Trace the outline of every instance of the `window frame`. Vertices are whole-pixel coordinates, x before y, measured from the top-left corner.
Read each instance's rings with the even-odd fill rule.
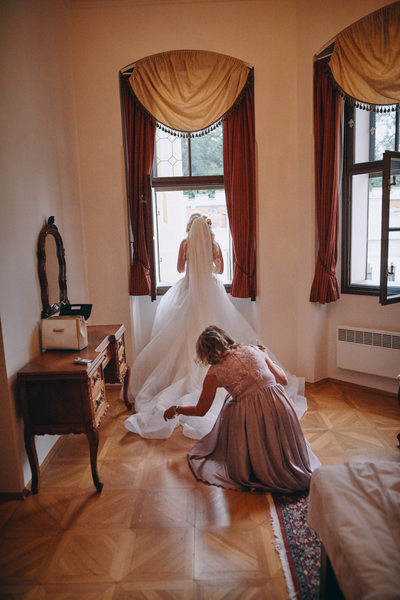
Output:
[[[248,71],[247,78],[242,90],[231,107],[221,118],[224,133],[223,150],[223,160],[225,175],[225,193],[230,230],[233,261],[231,293],[234,297],[256,300],[257,294],[256,228],[256,159],[254,93],[254,67],[247,65]],[[136,63],[131,63],[119,71],[119,76],[126,193],[130,249],[129,282],[129,296],[149,295],[152,302],[156,300],[156,277],[155,272],[151,172],[156,124],[156,120],[151,114],[139,101],[130,84],[130,78]],[[246,236],[242,236],[239,232],[246,232]],[[225,141],[225,134],[230,141]]]
[[[355,163],[354,132],[355,119],[354,118],[354,107],[345,101],[344,106],[344,114],[343,127],[344,133],[343,150],[342,191],[342,232],[341,293],[358,295],[379,296],[380,292],[380,286],[376,285],[356,284],[351,284],[351,253],[352,205],[352,179],[354,175],[365,174],[383,177],[383,160]],[[369,157],[371,154],[371,149],[369,149]],[[352,120],[354,125],[349,125]],[[353,133],[349,134],[350,128]]]
[[[400,289],[398,294],[388,295],[388,278],[389,256],[389,236],[392,231],[400,231],[400,227],[390,227],[390,196],[391,180],[392,176],[398,176],[399,173],[392,174],[391,163],[393,159],[400,160],[400,151],[385,151],[383,159],[382,197],[382,217],[381,240],[381,261],[380,284],[380,293],[379,300],[381,305],[386,305],[400,302]],[[400,119],[397,119],[398,126]]]
[[[224,175],[183,176],[169,177],[154,177],[154,166],[153,172],[150,178],[150,183],[153,195],[159,191],[180,191],[210,189],[221,189],[225,190]],[[153,208],[155,204],[153,196],[152,208],[153,224],[154,258],[159,255],[157,228],[155,221],[157,217]],[[192,168],[191,139],[197,136],[192,132],[186,132],[188,137],[188,157],[189,171],[191,174]],[[172,286],[156,285],[156,296],[163,296]],[[232,283],[223,284],[227,292],[230,293],[232,288]],[[154,160],[155,165],[157,159],[155,151]],[[154,261],[155,267],[157,270],[156,261]]]
[[[373,160],[355,163],[355,117],[355,107],[345,101],[344,108],[343,130],[344,134],[343,138],[342,183],[342,248],[341,293],[346,294],[377,296],[382,305],[392,303],[400,300],[393,299],[385,301],[384,297],[387,292],[387,283],[384,279],[384,265],[387,260],[388,247],[387,243],[388,199],[386,188],[388,181],[388,166],[391,156],[400,154],[395,151],[388,150],[384,152],[381,160]],[[381,213],[382,217],[381,238],[381,252],[380,281],[379,285],[351,284],[352,210],[352,185],[353,175],[366,174],[382,178],[382,198]],[[400,138],[400,111],[396,111],[395,148],[399,148]],[[373,155],[375,144],[375,128],[369,139],[369,158]],[[370,112],[373,117],[376,113]]]

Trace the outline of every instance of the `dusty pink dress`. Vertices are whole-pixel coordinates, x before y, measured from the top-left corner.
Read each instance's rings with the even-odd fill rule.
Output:
[[[312,451],[304,436],[297,416],[286,396],[283,386],[277,383],[266,363],[262,352],[256,346],[240,346],[219,364],[211,366],[208,372],[217,377],[219,385],[228,391],[228,395],[212,430],[196,444],[188,454],[189,464],[196,478],[207,483],[230,489],[288,493],[308,489],[312,472],[320,463]]]

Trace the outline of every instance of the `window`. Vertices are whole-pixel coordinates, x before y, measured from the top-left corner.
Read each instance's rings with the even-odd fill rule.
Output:
[[[161,293],[181,277],[176,268],[179,246],[185,234],[187,221],[192,213],[199,212],[208,216],[211,220],[215,237],[223,252],[225,268],[221,278],[226,285],[232,282],[232,247],[228,220],[223,177],[223,129],[221,124],[207,134],[187,134],[183,137],[161,129],[157,128],[152,182],[153,196],[153,226],[155,242],[157,293]]]
[[[344,118],[344,144],[342,198],[342,293],[377,295],[387,287],[385,300],[392,301],[398,292],[400,281],[400,162],[394,153],[399,151],[400,115],[399,111],[385,112],[371,112],[350,106],[346,102]],[[385,189],[388,197],[385,202]],[[381,302],[386,303],[382,295]],[[384,164],[388,165],[384,170]]]
[[[400,276],[399,272],[400,268],[400,152],[385,151],[384,156],[383,175],[382,208],[382,226],[381,259],[380,300],[381,304],[388,304],[400,301]]]
[[[199,196],[208,190],[207,206],[211,203],[210,210],[220,206],[220,191],[224,190],[229,213],[229,229],[232,236],[232,253],[228,243],[224,244],[227,252],[234,256],[234,263],[230,292],[235,297],[256,299],[256,215],[254,93],[254,70],[242,61],[233,57],[201,50],[176,50],[153,55],[139,60],[121,70],[119,76],[121,100],[122,130],[124,147],[130,245],[129,293],[133,296],[150,295],[153,302],[161,291],[160,281],[171,279],[168,274],[160,272],[155,254],[158,250],[162,260],[164,244],[160,245],[155,225],[165,226],[165,214],[153,215],[155,206],[168,206],[168,201],[156,192],[188,192],[179,196]],[[204,143],[202,137],[222,121],[220,143],[222,147],[219,171],[204,172],[200,161],[196,164],[196,148]],[[162,128],[177,132],[178,141],[173,144],[172,161],[164,158],[160,164],[173,171],[165,177],[153,170],[157,123]],[[166,85],[166,81],[176,76],[178,85]],[[174,173],[172,166],[180,162],[175,171],[181,168],[181,175]],[[182,88],[186,95],[182,101]],[[189,137],[187,132],[194,130]],[[186,162],[185,151],[189,158]]]

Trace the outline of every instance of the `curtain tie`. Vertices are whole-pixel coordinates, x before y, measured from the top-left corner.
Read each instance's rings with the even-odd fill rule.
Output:
[[[237,268],[247,277],[254,277],[255,273],[255,268],[253,268],[251,272],[247,271],[236,261],[235,262],[235,268]]]
[[[324,260],[323,260],[320,252],[318,252],[318,260],[321,265],[323,269],[328,275],[331,278],[336,276],[336,273],[334,268],[333,267],[329,268]]]

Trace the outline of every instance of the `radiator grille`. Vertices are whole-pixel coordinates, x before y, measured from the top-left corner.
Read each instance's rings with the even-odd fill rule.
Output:
[[[337,333],[336,354],[337,352],[337,366],[341,368],[383,377],[396,378],[400,372],[400,332],[378,331],[367,329],[339,326]]]
[[[391,349],[400,350],[400,333],[392,333],[376,332],[369,330],[351,329],[339,327],[338,330],[338,340],[342,342],[348,342]]]

